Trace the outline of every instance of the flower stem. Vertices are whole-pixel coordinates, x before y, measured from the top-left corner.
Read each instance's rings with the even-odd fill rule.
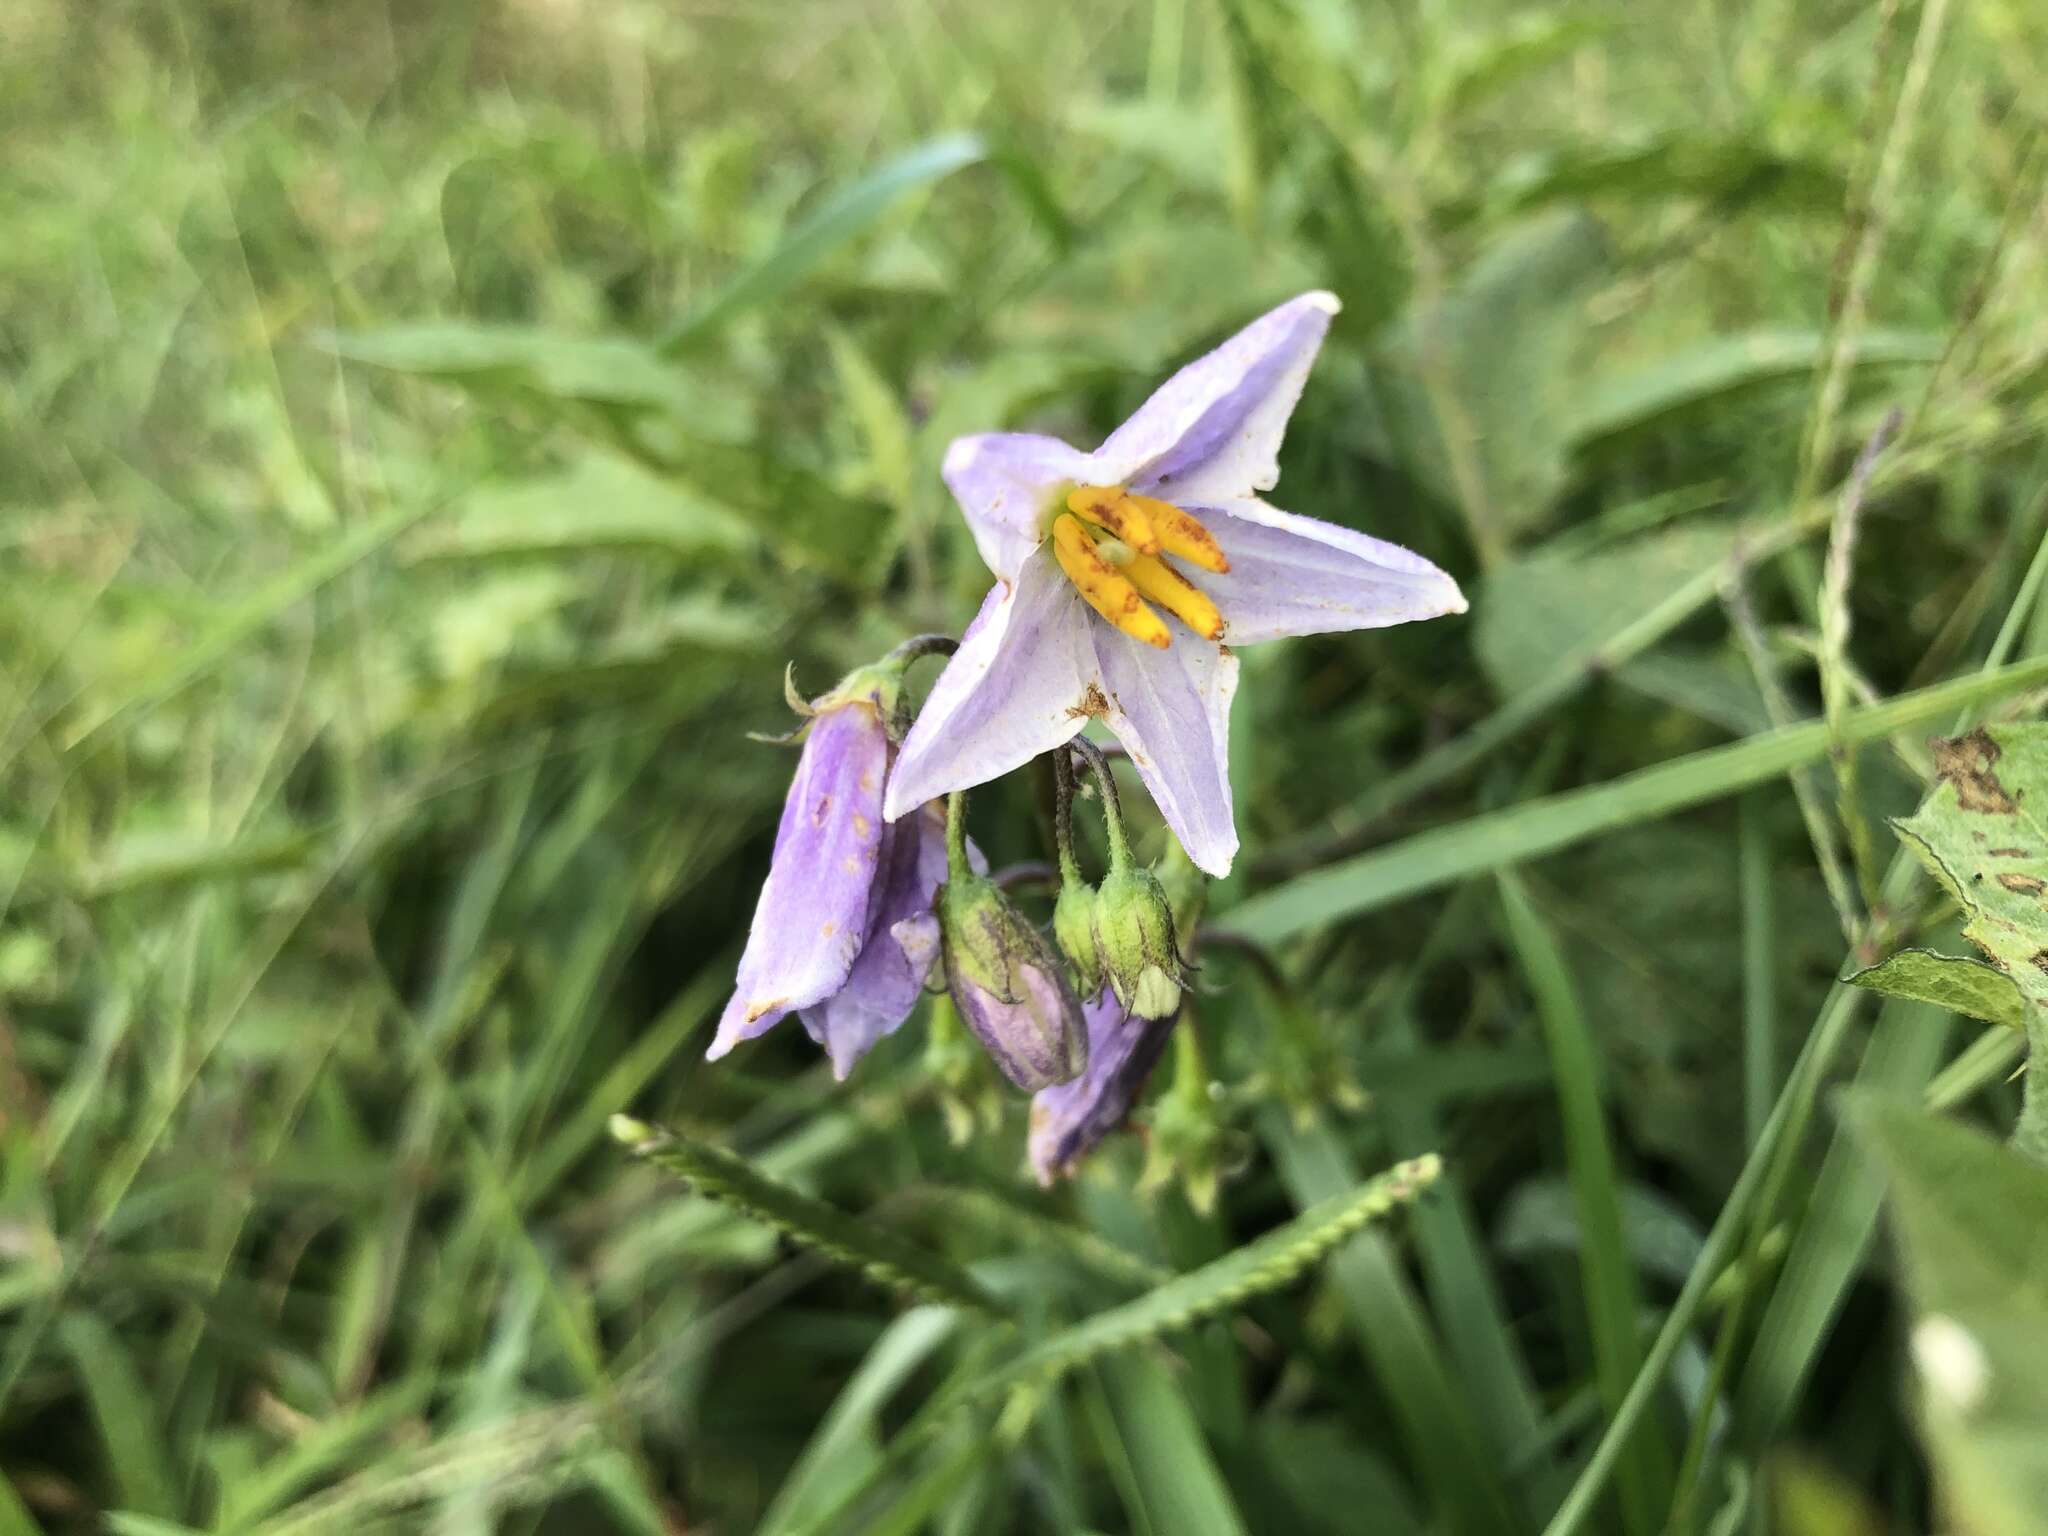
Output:
[[[964,791],[954,790],[947,797],[946,842],[949,880],[967,878],[972,872],[966,856],[965,813],[966,797]]]
[[[1116,872],[1128,866],[1132,856],[1121,813],[1119,797],[1111,771],[1101,750],[1083,737],[1076,737],[1067,745],[1087,762],[1095,778],[1101,795],[1108,838],[1111,871]]]
[[[1084,884],[1072,844],[1072,803],[1074,791],[1074,777],[1071,759],[1065,749],[1053,753],[1055,786],[1054,833],[1060,878],[1063,884]]]
[[[888,652],[884,660],[907,665],[928,655],[952,655],[958,648],[958,641],[947,635],[936,632],[919,634],[903,641]]]

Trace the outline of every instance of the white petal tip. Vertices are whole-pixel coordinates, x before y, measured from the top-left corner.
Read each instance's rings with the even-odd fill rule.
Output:
[[[942,476],[948,478],[963,474],[970,470],[980,453],[980,438],[972,436],[955,438],[946,449],[941,468]]]
[[[1325,290],[1316,290],[1303,295],[1301,301],[1312,307],[1320,310],[1328,315],[1334,316],[1341,311],[1342,304],[1335,294]]]
[[[713,1061],[720,1059],[729,1053],[737,1041],[719,1035],[706,1049],[704,1060]]]

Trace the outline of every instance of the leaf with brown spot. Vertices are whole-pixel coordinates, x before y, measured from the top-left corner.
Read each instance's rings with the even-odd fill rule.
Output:
[[[2002,749],[1988,728],[1982,728],[1957,738],[1937,738],[1932,742],[1938,780],[1954,785],[1960,807],[1966,811],[1998,815],[2015,814],[2019,806],[1992,769],[2002,755]]]
[[[1966,936],[2038,1007],[2048,1007],[2048,968],[2036,963],[2048,950],[2048,830],[2041,808],[2048,805],[2048,725],[2029,723],[1990,726],[1934,743],[1938,780],[1916,814],[1894,823],[1896,831],[1963,909]]]

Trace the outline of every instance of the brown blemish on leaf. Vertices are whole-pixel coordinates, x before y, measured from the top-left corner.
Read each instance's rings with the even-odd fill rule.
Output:
[[[1937,779],[1954,784],[1960,809],[1983,814],[2010,815],[2017,812],[2017,803],[1992,770],[2002,753],[2001,747],[1981,728],[1961,737],[1933,740]]]
[[[2002,847],[1988,850],[1990,855],[2002,857],[2026,857],[2025,849],[2014,847]]]
[[[2040,896],[2044,891],[2048,891],[2048,883],[2037,877],[2011,872],[1997,874],[1997,882],[2006,889],[2023,895]]]
[[[2035,952],[2030,958],[2032,964],[2044,972],[2048,972],[2048,949],[2044,949]]]
[[[1106,718],[1109,712],[1108,701],[1097,684],[1090,682],[1081,702],[1068,708],[1067,713],[1071,718]]]

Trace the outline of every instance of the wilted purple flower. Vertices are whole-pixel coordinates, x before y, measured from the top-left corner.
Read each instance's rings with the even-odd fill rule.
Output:
[[[741,1041],[760,1036],[793,1010],[828,1053],[839,1079],[879,1039],[896,1029],[914,1008],[937,951],[931,901],[946,869],[943,819],[934,805],[893,823],[883,821],[881,805],[895,750],[890,733],[894,680],[873,675],[879,668],[862,673],[817,703],[777,833],[769,875],[762,888],[732,996],[706,1056],[718,1059]]]
[[[1380,627],[1464,610],[1457,583],[1420,556],[1356,531],[1277,510],[1258,498],[1278,481],[1277,448],[1338,301],[1314,291],[1278,307],[1172,377],[1092,454],[1040,435],[990,434],[955,440],[942,468],[996,582],[906,738],[884,805],[891,819],[952,790],[988,781],[1069,740],[1097,717],[1122,741],[1159,808],[1194,863],[1213,875],[1227,874],[1237,846],[1227,765],[1227,719],[1239,665],[1227,647],[1294,635]]]
[[[1147,1019],[1127,1012],[1108,988],[1082,1007],[1089,1041],[1087,1069],[1078,1079],[1034,1094],[1029,1119],[1028,1156],[1042,1186],[1072,1172],[1082,1158],[1126,1120],[1165,1047],[1175,1019]]]

